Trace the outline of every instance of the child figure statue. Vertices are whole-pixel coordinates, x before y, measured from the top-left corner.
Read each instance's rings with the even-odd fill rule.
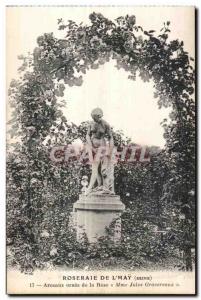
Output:
[[[112,153],[114,145],[113,137],[111,129],[108,123],[102,119],[103,115],[103,111],[99,108],[92,109],[91,115],[93,120],[89,125],[87,132],[86,139],[88,150],[90,153],[90,157],[93,157],[92,164],[92,172],[88,188],[87,187],[86,195],[93,192],[98,193],[103,193],[114,194],[114,165],[112,161]]]

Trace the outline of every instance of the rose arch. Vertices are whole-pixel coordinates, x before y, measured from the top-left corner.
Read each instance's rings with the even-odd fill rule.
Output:
[[[34,50],[33,57],[20,57],[23,61],[21,71],[25,71],[21,80],[11,82],[10,91],[11,102],[18,102],[18,114],[14,116],[13,121],[19,125],[15,129],[15,134],[19,134],[24,144],[24,150],[27,154],[27,171],[29,175],[31,165],[30,159],[37,160],[40,153],[41,146],[44,142],[48,145],[58,142],[58,134],[55,138],[55,131],[59,120],[59,137],[61,141],[66,134],[67,141],[71,142],[71,134],[74,130],[73,126],[69,127],[68,123],[61,110],[62,102],[59,97],[63,97],[65,88],[82,85],[83,75],[90,69],[96,69],[101,65],[107,62],[112,58],[116,60],[118,70],[122,68],[128,72],[128,80],[135,80],[137,74],[145,83],[151,79],[154,83],[154,94],[159,108],[171,106],[170,123],[165,119],[162,124],[166,141],[164,152],[170,170],[168,180],[164,186],[163,201],[170,201],[171,205],[177,207],[184,216],[184,227],[188,228],[182,238],[184,251],[188,256],[193,242],[194,202],[193,193],[194,189],[195,131],[195,116],[194,85],[195,78],[193,60],[185,50],[183,42],[178,40],[170,40],[169,36],[170,30],[170,22],[164,22],[159,35],[153,30],[147,31],[137,24],[135,16],[120,17],[113,21],[109,20],[99,13],[93,13],[89,16],[91,25],[77,24],[71,20],[66,23],[61,19],[58,20],[59,30],[64,32],[64,38],[57,38],[51,33],[44,34],[37,39],[37,46]],[[26,177],[30,186],[34,185],[30,176]],[[30,206],[30,190],[26,195]],[[40,181],[38,185],[45,186]],[[48,171],[44,168],[44,174]]]
[[[86,26],[69,21],[65,25],[62,19],[58,19],[59,29],[65,31],[64,39],[55,38],[52,33],[40,36],[37,40],[38,46],[34,51],[34,71],[32,75],[35,75],[41,91],[45,97],[51,99],[52,96],[63,96],[65,85],[72,86],[81,86],[83,81],[83,76],[90,68],[96,69],[102,64],[106,63],[112,58],[116,60],[118,69],[123,67],[128,73],[129,80],[135,80],[137,73],[144,82],[153,80],[155,89],[154,98],[156,98],[159,108],[171,106],[173,111],[169,118],[174,122],[169,128],[165,122],[163,125],[166,130],[167,146],[170,150],[174,148],[171,142],[168,138],[168,133],[173,125],[175,134],[186,127],[185,120],[192,121],[195,112],[193,99],[194,89],[194,70],[190,60],[193,60],[184,49],[183,41],[176,40],[170,41],[169,38],[170,28],[170,22],[164,23],[159,35],[156,35],[154,30],[146,31],[140,26],[136,24],[135,16],[118,17],[115,21],[110,21],[100,14],[92,13],[89,17],[91,21],[91,26]]]

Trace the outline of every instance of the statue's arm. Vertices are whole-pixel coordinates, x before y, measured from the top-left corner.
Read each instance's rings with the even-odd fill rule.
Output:
[[[87,130],[86,139],[87,145],[91,148],[92,148],[91,135],[91,126],[89,125]]]
[[[109,146],[111,150],[111,152],[114,146],[114,140],[111,127],[108,125],[107,131],[109,140]]]

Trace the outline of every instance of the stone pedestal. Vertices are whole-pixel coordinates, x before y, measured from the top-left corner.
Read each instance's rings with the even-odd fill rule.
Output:
[[[89,194],[88,196],[80,195],[79,200],[75,203],[73,207],[74,215],[74,223],[76,227],[77,235],[77,240],[81,241],[84,233],[85,233],[90,243],[96,242],[99,237],[108,235],[106,228],[109,227],[112,221],[115,221],[115,228],[113,237],[114,241],[118,241],[121,236],[121,218],[120,220],[121,212],[125,209],[125,205],[120,201],[120,197],[116,195],[104,194]]]

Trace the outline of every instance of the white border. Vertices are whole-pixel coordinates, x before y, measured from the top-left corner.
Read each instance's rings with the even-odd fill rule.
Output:
[[[0,240],[0,298],[5,300],[8,296],[5,293],[5,139],[6,111],[5,98],[6,92],[5,69],[6,64],[5,63],[5,31],[6,27],[5,22],[5,6],[9,5],[20,6],[57,6],[62,5],[69,6],[67,5],[82,6],[103,6],[107,5],[112,6],[130,6],[134,5],[141,6],[147,5],[156,6],[156,5],[161,6],[179,6],[183,5],[192,6],[196,6],[198,10],[201,8],[201,0],[167,0],[165,1],[161,0],[155,1],[145,0],[143,1],[127,0],[68,0],[70,1],[64,0],[57,1],[55,0],[13,0],[0,0],[0,18],[1,22],[0,31],[1,38],[0,49],[0,82],[1,110],[0,127],[1,150],[0,163],[1,170],[0,175],[0,181],[1,185],[0,192],[0,218],[1,222],[0,231],[1,229]],[[199,50],[200,48],[200,30],[199,19],[198,22],[198,40],[197,44]],[[198,270],[200,270],[200,258],[198,261]],[[140,299],[146,299],[149,297],[134,297]],[[201,133],[200,129],[198,133],[198,137],[200,140]],[[200,147],[197,154],[199,155],[201,152]],[[200,61],[197,67],[197,71],[200,66]],[[200,204],[198,216],[200,217]],[[176,297],[171,297],[171,299],[179,299]],[[200,175],[200,168],[198,171],[198,175]],[[57,296],[51,298],[53,299],[59,297]],[[198,198],[197,200],[197,206],[199,203]],[[200,248],[200,239],[199,240],[199,250]],[[200,233],[200,228],[198,228],[198,232]],[[29,297],[24,297],[21,299],[25,299]],[[75,299],[75,297],[67,297],[70,298]],[[198,181],[196,186],[199,187]],[[43,299],[40,295],[38,298]],[[187,297],[189,298],[196,299],[193,297]],[[199,97],[199,90],[197,94]],[[198,79],[198,85],[199,83],[199,77]],[[200,106],[199,111],[200,113]],[[199,11],[198,12],[199,17]]]
[[[165,1],[161,0],[155,1],[146,0],[142,1],[136,0],[103,0],[99,1],[95,0],[61,0],[56,2],[55,0],[33,0],[29,1],[25,0],[3,0],[3,2],[7,5],[22,5],[29,6],[33,5],[35,6],[40,5],[38,6],[51,5],[55,6],[64,5],[71,5],[76,6],[74,5],[83,6],[88,5],[99,6],[112,5],[116,6],[118,5],[122,6],[133,5],[142,6],[146,5],[150,6],[157,6],[155,5],[162,6],[172,6],[185,5],[190,6],[198,5],[199,1],[187,0],[171,0]]]

